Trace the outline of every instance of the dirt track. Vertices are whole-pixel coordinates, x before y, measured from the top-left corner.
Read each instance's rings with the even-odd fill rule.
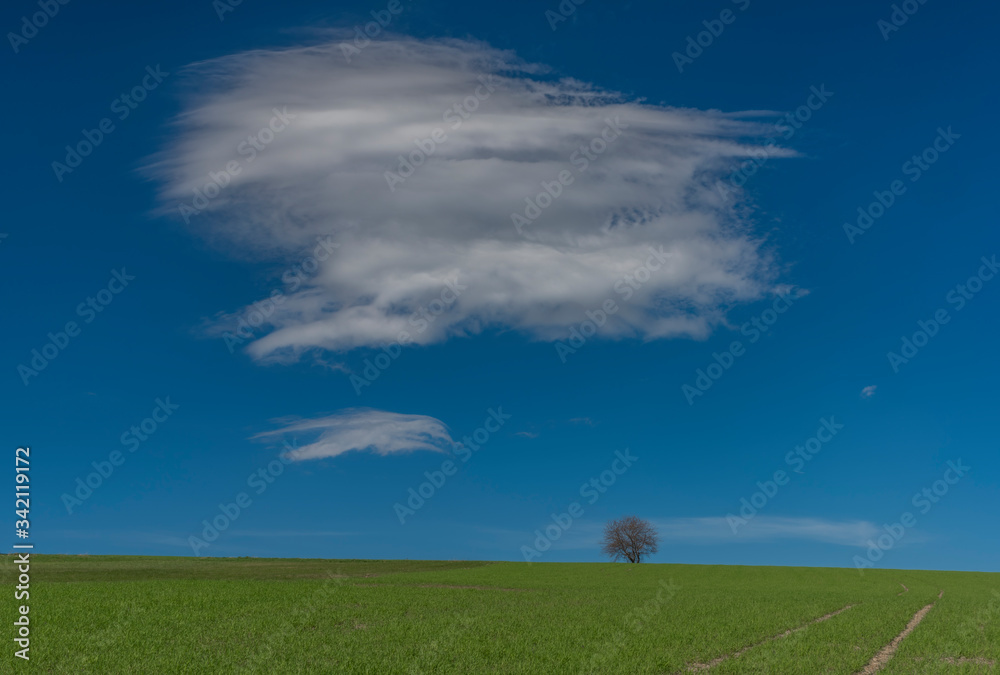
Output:
[[[896,636],[893,640],[875,655],[864,668],[856,675],[872,675],[882,670],[892,658],[903,640],[913,631],[932,609],[936,603],[931,603],[918,611],[913,617],[900,634]],[[939,594],[939,600],[943,595],[943,589]]]
[[[724,655],[705,663],[690,664],[687,668],[687,672],[695,672],[709,669],[728,659],[737,657],[759,646],[775,640],[785,638],[797,632],[804,630],[809,626],[817,623],[825,621],[853,607],[855,605],[847,605],[847,606],[808,622],[796,628],[788,630],[780,634],[765,639],[749,646],[743,648],[731,654]]]

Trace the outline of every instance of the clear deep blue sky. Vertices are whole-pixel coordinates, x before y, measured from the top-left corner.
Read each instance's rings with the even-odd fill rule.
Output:
[[[321,29],[351,29],[387,3],[246,0],[220,19],[210,0],[132,3],[72,0],[16,52],[5,39],[7,205],[0,244],[5,305],[3,419],[7,451],[31,445],[31,529],[37,552],[192,555],[190,539],[243,491],[252,501],[200,555],[521,560],[540,530],[578,501],[583,511],[537,561],[597,561],[596,535],[605,519],[633,513],[657,522],[665,538],[656,562],[847,566],[906,511],[916,518],[874,564],[880,567],[999,570],[997,397],[1000,277],[959,291],[1000,249],[995,212],[997,7],[986,3],[928,1],[885,39],[877,22],[893,14],[889,2],[585,2],[553,30],[545,14],[553,2],[403,2],[391,26],[398,37],[472,39],[648,105],[728,112],[765,111],[768,125],[809,102],[812,87],[832,93],[792,135],[777,142],[799,156],[769,159],[746,183],[740,214],[769,254],[774,283],[794,288],[798,296],[757,341],[740,328],[774,305],[774,294],[722,303],[726,319],[700,338],[596,337],[561,363],[550,340],[504,323],[408,349],[358,395],[349,378],[381,351],[368,346],[313,351],[306,357],[268,363],[205,333],[205,323],[269,295],[294,257],[247,256],[158,209],[158,180],[141,169],[175,140],[177,115],[191,112],[189,64],[257,49],[277,50],[329,41]],[[293,419],[329,418],[359,407],[438,420],[456,441],[476,430],[497,407],[512,417],[401,525],[395,508],[449,457],[441,452],[356,450],[326,458],[285,462],[271,484],[247,479],[282,455],[274,436],[253,440]],[[801,467],[735,535],[724,520],[776,473]],[[116,126],[78,167],[58,180],[51,164],[108,116]],[[906,191],[852,244],[843,227],[899,179]],[[672,56],[726,8],[735,19],[680,73]],[[691,405],[682,390],[736,339],[745,349]],[[71,320],[81,329],[36,376],[18,371]],[[947,321],[906,364],[887,358],[940,309]],[[65,498],[116,450],[125,461],[69,513]],[[123,120],[111,102],[143,81],[148,66],[169,73]],[[843,426],[807,464],[786,456],[815,435],[824,418]],[[135,450],[128,432],[168,398],[177,407]],[[626,450],[637,459],[602,493],[579,492]],[[134,278],[97,314],[78,308],[122,271]],[[940,129],[953,132],[944,152],[918,174],[904,163],[933,145]],[[16,31],[37,4],[17,0],[0,12],[3,32]],[[933,501],[913,497],[946,477]],[[963,476],[945,472],[961,460]]]

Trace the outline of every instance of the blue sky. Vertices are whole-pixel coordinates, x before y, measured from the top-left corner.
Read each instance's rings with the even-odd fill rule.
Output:
[[[32,538],[37,551],[54,553],[593,561],[604,521],[632,513],[655,521],[664,538],[657,562],[1000,570],[997,528],[990,518],[998,490],[996,390],[1000,244],[990,195],[996,150],[995,8],[978,3],[917,2],[893,16],[892,3],[563,3],[510,2],[497,6],[450,2],[221,4],[68,2],[42,22],[35,2],[9,3],[1,16],[7,39],[9,197],[0,248],[5,290],[3,422],[8,444],[32,447]],[[380,16],[386,25],[367,43],[354,32]],[[226,525],[216,538],[203,521]]]

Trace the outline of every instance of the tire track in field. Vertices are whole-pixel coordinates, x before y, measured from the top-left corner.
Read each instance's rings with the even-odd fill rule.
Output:
[[[904,629],[888,644],[879,651],[857,675],[873,675],[883,669],[894,656],[901,643],[919,624],[933,608],[936,602],[932,602],[916,612]],[[938,599],[943,596],[943,589],[939,594]]]
[[[956,665],[971,664],[992,666],[996,665],[996,661],[988,659],[984,657],[941,657],[940,662]]]
[[[698,663],[687,666],[687,672],[694,672],[707,670],[731,658],[735,658],[759,646],[776,640],[785,638],[793,634],[801,631],[812,625],[825,621],[853,607],[852,603],[840,609],[808,622],[796,628],[788,630],[780,634],[765,639],[741,649],[733,653],[720,656],[706,663]]]

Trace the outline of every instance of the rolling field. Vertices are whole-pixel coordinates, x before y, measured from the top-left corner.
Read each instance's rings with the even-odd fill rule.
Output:
[[[742,673],[814,674],[819,673],[1000,673],[1000,574],[870,570],[862,576],[855,569],[661,565],[256,559],[36,555],[31,566],[32,663],[17,666],[50,673]],[[11,627],[16,609],[11,599],[3,604],[4,624]],[[9,591],[13,577],[8,555],[2,576]],[[10,652],[3,658],[9,673],[13,658]]]

